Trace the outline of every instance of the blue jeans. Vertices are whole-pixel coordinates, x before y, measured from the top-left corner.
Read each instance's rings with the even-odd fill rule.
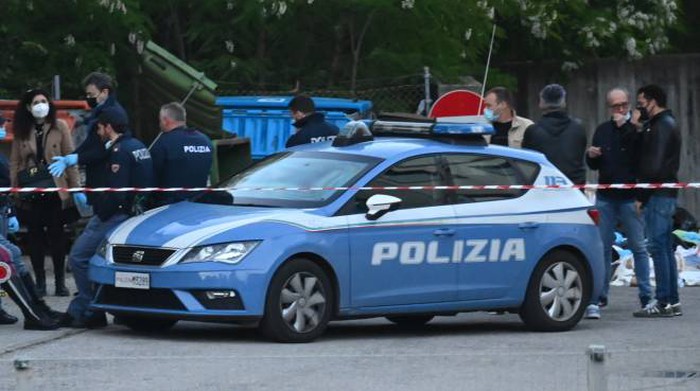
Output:
[[[606,278],[602,295],[600,299],[607,299],[611,274],[612,252],[612,246],[614,242],[614,234],[617,223],[621,223],[627,238],[628,246],[634,255],[634,267],[639,289],[639,298],[643,306],[651,300],[652,295],[649,272],[649,259],[644,234],[644,224],[641,215],[637,214],[634,200],[621,200],[609,198],[603,195],[597,197],[596,207],[600,213],[600,222],[599,227],[604,249]],[[596,304],[596,299],[591,304]]]
[[[78,291],[78,295],[71,301],[67,311],[74,319],[83,320],[93,315],[88,309],[89,304],[92,300],[94,296],[94,292],[93,287],[88,277],[89,262],[91,257],[95,254],[99,246],[109,232],[130,216],[123,214],[116,214],[106,221],[102,221],[98,216],[93,216],[89,221],[83,232],[74,243],[69,256],[69,260]]]
[[[672,242],[673,217],[676,207],[676,198],[664,196],[652,196],[645,206],[644,211],[649,251],[653,259],[656,283],[656,299],[661,304],[674,304],[679,302],[678,285],[678,272]]]

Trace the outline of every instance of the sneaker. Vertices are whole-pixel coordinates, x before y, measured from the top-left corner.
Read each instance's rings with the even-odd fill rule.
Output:
[[[682,315],[682,311],[680,302],[671,305],[673,316],[680,316]]]
[[[600,309],[598,305],[594,304],[591,304],[587,306],[585,313],[585,318],[588,319],[600,319],[601,317]]]
[[[645,308],[647,306],[651,303],[655,301],[655,299],[652,299],[648,297],[640,297],[641,308]]]
[[[607,306],[608,305],[608,301],[607,297],[605,298],[600,298],[599,301],[598,306],[601,308],[603,308]]]
[[[640,310],[634,312],[633,317],[646,318],[673,317],[673,311],[670,304],[664,304],[654,301],[645,307]]]

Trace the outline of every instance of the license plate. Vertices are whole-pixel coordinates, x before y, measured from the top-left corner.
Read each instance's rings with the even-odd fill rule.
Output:
[[[150,289],[150,275],[147,273],[119,272],[115,272],[115,287],[123,288],[142,289],[146,290]]]

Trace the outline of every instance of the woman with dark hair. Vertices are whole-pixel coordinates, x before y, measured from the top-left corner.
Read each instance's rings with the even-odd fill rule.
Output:
[[[48,93],[40,89],[34,89],[25,93],[18,104],[14,114],[14,141],[12,145],[10,163],[10,177],[12,186],[18,186],[20,173],[31,168],[45,168],[54,156],[61,156],[71,153],[74,148],[69,128],[65,121],[56,118],[56,108]],[[46,296],[46,283],[44,261],[47,242],[54,265],[56,296],[68,296],[69,293],[65,285],[65,262],[67,238],[64,228],[64,210],[75,207],[70,193],[62,192],[50,193],[22,193],[16,207],[18,217],[28,229],[28,243],[29,253],[36,279],[37,293],[42,296]],[[76,167],[71,167],[61,176],[53,178],[56,187],[79,187],[79,174]]]

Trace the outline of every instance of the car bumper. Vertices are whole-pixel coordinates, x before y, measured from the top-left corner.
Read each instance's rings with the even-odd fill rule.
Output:
[[[134,266],[109,263],[98,255],[91,259],[89,274],[90,280],[97,285],[96,295],[90,307],[115,314],[126,314],[178,319],[223,322],[248,322],[261,318],[264,312],[264,301],[267,288],[267,273],[263,271],[241,269],[236,266],[217,263],[204,263],[172,266],[163,268]],[[147,287],[140,288],[115,286],[116,275],[121,272],[147,274],[149,282]]]

